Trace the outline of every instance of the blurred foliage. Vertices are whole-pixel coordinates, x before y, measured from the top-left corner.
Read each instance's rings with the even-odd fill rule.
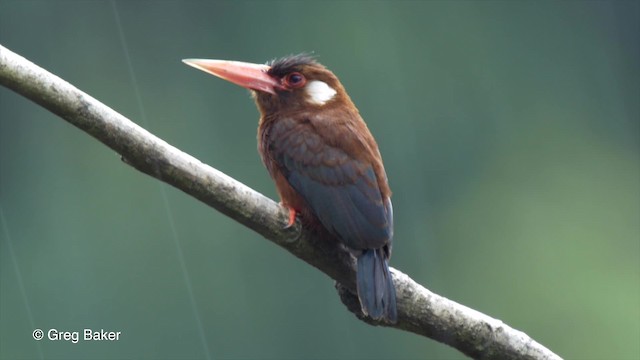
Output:
[[[179,148],[275,199],[275,190],[256,153],[257,111],[244,90],[182,65],[181,58],[204,57],[260,62],[291,53],[311,51],[340,77],[379,142],[394,193],[396,236],[392,264],[439,294],[505,321],[568,359],[640,359],[640,152],[639,125],[640,9],[638,1],[539,2],[471,1],[385,2],[205,1],[5,1],[0,1],[0,43],[71,82]],[[262,358],[401,358],[460,359],[465,357],[444,345],[402,331],[366,326],[343,308],[329,279],[243,227],[189,197],[124,165],[115,153],[38,106],[5,89],[0,91],[0,358],[125,359]],[[85,328],[123,331],[119,342],[35,342],[30,335],[34,328],[80,331]]]

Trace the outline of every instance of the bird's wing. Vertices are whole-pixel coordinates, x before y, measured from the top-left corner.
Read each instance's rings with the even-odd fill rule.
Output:
[[[286,118],[273,124],[266,139],[267,150],[291,186],[303,197],[324,227],[339,237],[349,248],[358,249],[379,248],[391,242],[393,228],[393,217],[390,199],[383,199],[379,188],[378,181],[372,163],[352,157],[338,147],[329,145],[310,123],[304,124]],[[345,141],[353,140],[346,135]]]

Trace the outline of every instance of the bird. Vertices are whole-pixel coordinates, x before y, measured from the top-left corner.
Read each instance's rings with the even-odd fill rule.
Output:
[[[276,59],[263,64],[224,60],[200,59],[183,59],[186,64],[245,88],[249,89],[260,113],[257,141],[261,159],[274,182],[282,204],[289,212],[288,226],[293,225],[298,216],[305,225],[321,226],[342,243],[356,258],[356,290],[363,314],[373,319],[393,323],[397,322],[396,292],[388,264],[392,253],[393,229],[393,213],[390,188],[378,145],[356,107],[336,75],[309,54],[298,54]]]

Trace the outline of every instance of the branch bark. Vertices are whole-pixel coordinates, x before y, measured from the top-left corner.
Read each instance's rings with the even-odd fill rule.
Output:
[[[354,261],[350,254],[327,234],[314,232],[297,224],[285,229],[288,213],[276,203],[252,189],[163,141],[110,108],[61,79],[0,45],[0,84],[33,101],[92,136],[121,155],[125,162],[140,171],[172,185],[253,230],[334,279],[341,299],[348,309],[362,320],[372,325],[393,327],[431,338],[451,346],[473,358],[482,359],[560,359],[560,357],[521,332],[512,328],[500,321],[431,292],[397,269],[391,269],[397,293],[398,323],[393,325],[377,322],[363,316],[355,292],[355,280]]]

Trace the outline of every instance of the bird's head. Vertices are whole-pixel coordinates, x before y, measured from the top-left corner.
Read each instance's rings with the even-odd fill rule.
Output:
[[[251,90],[262,113],[266,115],[285,110],[292,111],[314,108],[320,108],[351,101],[336,76],[312,57],[304,54],[285,57],[272,61],[265,65],[234,61],[201,59],[187,59],[183,60],[186,64]]]

